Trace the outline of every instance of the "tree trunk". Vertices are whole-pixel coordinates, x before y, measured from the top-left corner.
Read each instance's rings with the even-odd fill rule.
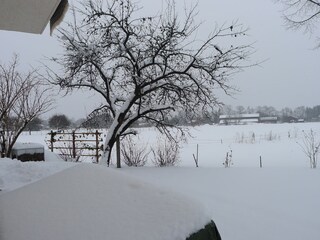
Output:
[[[114,145],[116,145],[116,164],[117,168],[121,168],[120,150],[120,138],[118,137],[112,137],[106,144],[106,148],[104,150],[104,157],[105,155],[107,165],[110,166],[111,158],[112,148],[113,150]]]
[[[104,155],[106,159],[107,166],[109,167],[110,165],[111,160],[111,156],[112,150],[116,141],[114,137],[113,137],[107,142],[106,143],[105,147],[106,146],[104,150]]]
[[[4,158],[5,157],[6,149],[6,142],[4,141],[6,141],[4,137],[2,135],[1,144],[1,158]]]
[[[104,149],[104,152],[102,158],[101,158],[99,163],[103,164],[107,164],[108,168],[110,164],[111,154],[111,150],[107,149]]]
[[[116,143],[117,153],[117,168],[119,168],[121,167],[120,158],[120,137],[121,133],[119,133],[119,129],[122,125],[124,117],[124,113],[120,114],[118,116],[114,121],[109,130],[107,134],[107,138],[105,144],[105,157],[107,157],[107,163],[108,167],[110,165],[111,157],[111,153],[114,146]],[[118,145],[119,143],[119,147]],[[119,150],[119,154],[118,152]]]

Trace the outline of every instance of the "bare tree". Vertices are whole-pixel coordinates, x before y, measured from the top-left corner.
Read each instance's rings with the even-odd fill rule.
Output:
[[[169,127],[175,126],[164,121],[171,115],[173,111],[182,109],[190,115],[196,115],[198,110],[204,112],[220,103],[215,94],[215,89],[221,89],[229,95],[233,89],[228,83],[230,76],[248,66],[248,59],[252,52],[251,45],[236,44],[247,32],[237,22],[227,26],[216,27],[205,41],[196,40],[195,36],[199,25],[195,23],[196,8],[191,8],[183,18],[179,19],[173,1],[168,1],[167,9],[156,16],[138,17],[138,6],[129,0],[103,1],[91,1],[86,0],[81,7],[74,10],[74,22],[67,25],[64,29],[60,29],[60,38],[65,50],[62,58],[52,60],[64,67],[64,75],[48,71],[52,81],[64,88],[84,88],[93,89],[103,97],[105,101],[101,107],[106,109],[112,117],[113,121],[109,129],[104,147],[105,159],[109,164],[112,147],[121,135],[130,133],[130,126],[140,119],[153,124],[163,133],[170,135]]]
[[[13,146],[21,133],[31,121],[49,109],[52,103],[52,99],[48,93],[49,90],[45,88],[35,71],[31,71],[24,75],[18,71],[18,57],[14,56],[13,61],[7,65],[3,64],[0,64],[0,96],[1,100],[0,107],[0,130],[1,155],[4,156],[9,157]]]
[[[318,155],[319,153],[320,141],[316,139],[316,135],[314,131],[311,128],[310,132],[307,132],[303,131],[303,138],[302,143],[298,143],[307,157],[309,158],[310,167],[312,168],[316,168],[317,166]]]
[[[307,33],[312,33],[317,28],[320,18],[320,0],[275,0],[283,3],[284,7],[283,11],[284,15],[284,19],[286,24],[289,29],[299,30],[301,29]]]
[[[0,122],[6,116],[8,112],[23,94],[24,92],[28,90],[27,83],[31,76],[27,76],[23,78],[20,75],[17,71],[18,61],[18,57],[15,55],[12,62],[8,66],[4,64],[0,64],[0,93],[1,91],[0,100]]]

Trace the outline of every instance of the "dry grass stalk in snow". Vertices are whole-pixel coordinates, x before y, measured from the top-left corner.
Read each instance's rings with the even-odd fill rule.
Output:
[[[317,141],[315,132],[312,129],[308,132],[302,131],[303,133],[303,138],[302,143],[297,142],[300,146],[305,154],[309,159],[311,168],[315,168],[317,167],[318,153],[319,155],[320,140],[318,140]]]

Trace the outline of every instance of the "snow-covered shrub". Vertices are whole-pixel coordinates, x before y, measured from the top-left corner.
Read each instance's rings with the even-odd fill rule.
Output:
[[[180,160],[179,157],[180,151],[180,147],[178,142],[173,140],[169,141],[168,139],[159,139],[158,141],[158,145],[154,148],[151,149],[152,152],[154,157],[153,162],[155,166],[161,167],[170,166],[174,166],[178,164]]]
[[[140,146],[136,143],[134,142],[133,137],[129,136],[127,137],[121,141],[121,149],[122,161],[128,166],[140,167],[145,165],[148,159],[148,154],[149,156],[150,151],[147,151],[147,147],[144,145],[140,145]]]

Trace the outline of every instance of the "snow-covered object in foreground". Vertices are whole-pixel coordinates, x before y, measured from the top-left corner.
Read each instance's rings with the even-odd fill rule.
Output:
[[[184,240],[192,233],[200,229],[210,221],[210,217],[205,214],[204,209],[197,203],[183,196],[166,190],[162,190],[111,169],[102,166],[89,164],[81,164],[16,190],[0,195],[0,240],[23,240],[27,239],[38,240],[55,240],[60,239],[69,240],[86,240],[91,239],[100,240],[145,240],[149,239],[156,240]]]
[[[44,153],[44,146],[38,143],[24,143],[16,142],[13,147],[12,150],[12,158],[16,158],[22,161],[43,161],[45,160]]]

